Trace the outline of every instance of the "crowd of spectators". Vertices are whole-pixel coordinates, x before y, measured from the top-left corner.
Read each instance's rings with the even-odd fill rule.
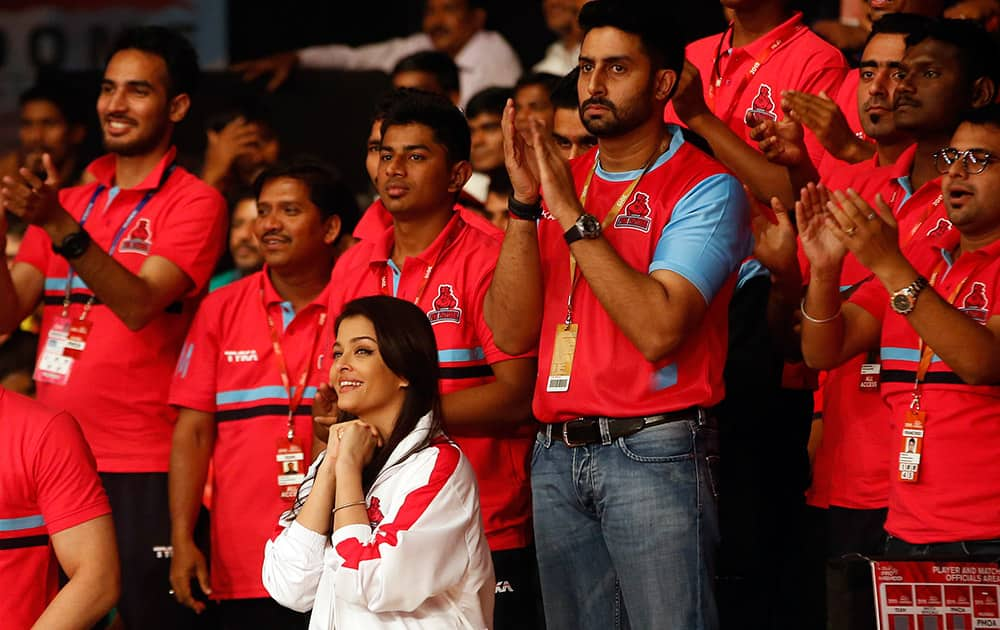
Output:
[[[332,628],[374,627],[775,629],[840,627],[828,602],[830,560],[849,556],[1000,561],[1000,320],[992,314],[1000,286],[1000,4],[995,0],[844,0],[840,18],[807,23],[795,0],[720,0],[727,28],[702,39],[686,38],[684,7],[637,0],[542,0],[546,26],[555,37],[540,60],[525,60],[488,24],[485,5],[475,0],[426,0],[420,33],[356,47],[330,43],[234,64],[248,89],[205,117],[203,155],[182,158],[175,131],[197,100],[201,75],[191,43],[167,26],[130,27],[116,40],[102,72],[96,107],[104,154],[90,155],[86,115],[61,77],[46,73],[20,97],[18,149],[0,158],[0,235],[7,257],[0,271],[0,568],[5,628]],[[321,154],[291,155],[264,92],[282,92],[298,67],[383,71],[392,89],[376,96],[354,164],[332,166]],[[340,173],[364,163],[371,187],[352,191]]]

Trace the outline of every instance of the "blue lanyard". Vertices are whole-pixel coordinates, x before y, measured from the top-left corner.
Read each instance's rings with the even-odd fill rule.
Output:
[[[165,171],[157,188],[148,191],[127,216],[117,231],[113,239],[108,253],[113,257],[114,252],[125,232],[143,209],[168,179],[176,168],[176,164],[171,164]],[[79,225],[82,229],[90,217],[99,196],[107,188],[103,184],[99,184],[90,199],[79,221]],[[69,305],[72,288],[72,282],[75,274],[72,266],[70,265],[67,273],[63,316],[65,316]],[[81,318],[85,317],[87,312],[95,300],[92,294]]]

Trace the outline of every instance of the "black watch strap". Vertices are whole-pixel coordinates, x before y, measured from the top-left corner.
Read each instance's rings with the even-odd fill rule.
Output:
[[[52,251],[68,260],[73,260],[82,256],[87,250],[91,243],[91,236],[81,227],[78,231],[71,233],[64,237],[62,241],[58,246],[54,243],[52,245]]]
[[[519,219],[525,220],[536,221],[541,218],[542,208],[540,200],[534,204],[527,204],[517,201],[512,194],[508,198],[508,209],[511,215]]]
[[[569,245],[575,242],[584,238],[582,231],[580,230],[578,226],[574,224],[574,225],[564,232],[564,238],[568,246]]]

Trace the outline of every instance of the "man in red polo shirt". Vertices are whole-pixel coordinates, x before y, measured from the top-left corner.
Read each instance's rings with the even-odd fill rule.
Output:
[[[748,132],[763,121],[779,119],[782,90],[835,93],[848,69],[842,53],[810,31],[802,21],[802,14],[791,10],[789,0],[722,0],[722,4],[733,11],[733,21],[724,32],[693,42],[686,47],[687,65],[677,93],[665,111],[665,121],[681,121],[708,141],[717,158],[730,169],[764,202],[776,195],[789,205],[795,196],[784,170],[770,163],[759,154]],[[817,163],[825,150],[810,130],[806,132],[806,142],[812,162]]]
[[[123,590],[118,610],[130,628],[192,627],[196,620],[168,594],[170,543],[166,476],[175,411],[167,404],[169,380],[186,332],[225,242],[226,209],[220,194],[174,163],[177,150],[171,146],[173,129],[187,114],[198,75],[197,55],[183,37],[164,27],[143,27],[124,32],[115,44],[104,73],[97,108],[108,153],[88,167],[96,182],[56,192],[58,176],[48,158],[46,184],[23,168],[17,178],[4,177],[0,204],[31,224],[11,272],[0,268],[0,332],[9,331],[42,300],[44,306],[39,357],[35,373],[38,400],[53,408],[66,409],[77,418],[94,455],[111,503],[121,554]]]
[[[535,124],[529,146],[514,129],[512,105],[504,113],[506,159],[515,193],[509,203],[512,215],[486,304],[488,319],[500,347],[512,353],[527,350],[541,335],[533,412],[543,424],[536,440],[531,472],[537,553],[548,627],[610,629],[626,617],[633,628],[718,628],[713,585],[718,523],[709,461],[716,460],[717,436],[706,410],[723,397],[722,370],[726,355],[727,309],[739,265],[750,251],[746,197],[738,181],[719,164],[685,141],[680,127],[664,125],[661,112],[673,92],[684,61],[680,41],[663,28],[669,22],[661,3],[596,0],[583,5],[579,20],[584,30],[578,87],[584,126],[600,140],[597,149],[566,165],[548,131]],[[534,178],[525,153],[534,150],[542,180]],[[547,210],[541,211],[540,184]]]
[[[86,629],[97,622],[115,603],[120,587],[117,551],[109,504],[96,472],[94,460],[75,421],[66,412],[56,413],[27,398],[0,388],[0,576],[4,577],[4,586],[0,591],[0,610],[4,611],[3,625],[10,628],[49,627]],[[57,566],[55,560],[70,579],[61,590],[58,584]]]
[[[532,432],[528,424],[535,363],[531,349],[523,356],[512,356],[497,349],[482,314],[482,304],[499,252],[502,234],[483,218],[455,203],[471,171],[469,126],[461,112],[441,96],[417,92],[396,101],[383,117],[377,182],[380,198],[394,223],[375,238],[362,240],[339,260],[331,278],[331,318],[351,299],[381,293],[411,300],[427,312],[437,340],[442,371],[441,391],[446,430],[464,451],[477,474],[484,525],[494,562],[497,584],[494,628],[505,629],[540,627],[540,605],[531,530],[531,509],[527,464]]]
[[[918,558],[997,556],[1000,552],[1000,495],[995,481],[1000,473],[1000,463],[994,454],[1000,444],[1000,426],[997,422],[1000,373],[1000,320],[993,314],[1000,274],[1000,175],[993,156],[1000,153],[1000,107],[992,105],[967,113],[947,146],[935,153],[936,166],[943,174],[944,206],[955,229],[917,238],[902,250],[890,207],[880,202],[875,209],[854,193],[837,193],[826,218],[815,213],[800,213],[803,246],[812,265],[812,279],[803,307],[803,351],[807,361],[820,368],[832,368],[869,347],[881,346],[881,393],[891,412],[888,474],[890,481],[887,554]],[[839,267],[845,251],[850,251],[876,277],[842,305],[838,289]]]
[[[357,211],[351,192],[324,167],[308,161],[267,168],[255,182],[258,215],[252,227],[267,268],[210,295],[202,304],[186,340],[171,387],[170,402],[180,408],[171,454],[170,489],[173,548],[171,580],[178,601],[201,613],[206,605],[192,596],[191,581],[197,579],[202,590],[220,602],[219,618],[223,628],[268,627],[305,627],[306,617],[272,601],[261,583],[262,548],[273,531],[274,519],[291,506],[299,483],[311,459],[312,431],[310,407],[320,373],[317,369],[329,299],[328,286],[341,229],[347,232]],[[203,552],[195,545],[194,532],[210,459],[213,464],[210,576]]]

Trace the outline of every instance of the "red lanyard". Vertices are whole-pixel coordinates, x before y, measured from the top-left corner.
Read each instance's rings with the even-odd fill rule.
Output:
[[[797,20],[775,33],[771,42],[764,49],[760,55],[754,57],[754,62],[748,71],[743,77],[734,92],[733,99],[721,120],[728,125],[729,121],[739,104],[740,98],[752,79],[777,50],[804,27],[801,21]],[[723,33],[718,45],[710,79],[708,86],[708,107],[718,115],[715,108],[716,102],[716,90],[722,86],[721,62],[722,50],[727,35],[733,31],[733,22],[728,27]]]
[[[434,255],[433,260],[426,264],[420,283],[412,301],[415,305],[420,306],[420,301],[428,285],[432,273],[442,255],[456,239],[456,233],[464,223],[460,217],[456,217],[453,224],[448,228],[448,233],[445,237],[445,241]],[[393,271],[390,258],[385,263],[379,289],[383,295],[397,297],[393,288]]]
[[[943,201],[943,194],[939,194],[926,210],[924,214],[918,222],[914,226],[908,234],[901,238],[901,248],[905,248],[919,232],[926,222],[928,218],[932,216]]]
[[[325,308],[321,312],[315,328],[314,337],[310,352],[306,358],[304,367],[293,392],[291,384],[292,380],[288,369],[277,328],[268,308],[263,285],[260,290],[261,301],[266,317],[271,337],[275,359],[277,363],[283,386],[289,399],[288,430],[287,436],[289,441],[294,440],[294,414],[304,398],[306,384],[311,373],[315,355],[318,348],[319,340],[323,330],[327,315]],[[262,282],[267,281],[262,278]]]

